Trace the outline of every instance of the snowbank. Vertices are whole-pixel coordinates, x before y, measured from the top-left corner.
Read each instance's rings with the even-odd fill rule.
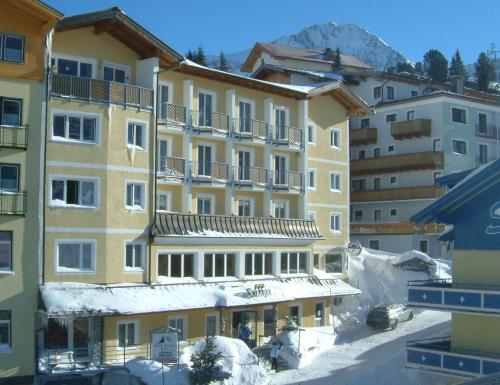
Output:
[[[145,357],[138,357],[131,360],[126,363],[126,367],[132,375],[141,380],[144,384],[149,385],[175,384],[182,385],[190,385],[188,368],[184,365],[178,369],[177,365],[163,365],[163,370],[160,362],[144,358]],[[162,382],[162,373],[163,371],[164,382]]]

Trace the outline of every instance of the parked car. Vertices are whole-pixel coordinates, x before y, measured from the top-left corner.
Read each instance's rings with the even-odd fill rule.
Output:
[[[367,316],[366,324],[371,327],[384,330],[390,328],[395,329],[400,322],[411,320],[413,317],[413,310],[410,308],[402,304],[388,304],[386,305],[378,305],[371,309]]]

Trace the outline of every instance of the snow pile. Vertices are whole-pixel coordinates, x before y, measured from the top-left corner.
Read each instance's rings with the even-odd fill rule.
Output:
[[[159,362],[142,357],[138,357],[131,360],[126,363],[126,367],[132,375],[141,380],[141,382],[147,385],[154,385],[171,384],[186,385],[190,385],[189,376],[189,372],[185,365],[180,366],[178,370],[177,365],[163,365]],[[164,380],[162,383],[162,374],[163,373]]]

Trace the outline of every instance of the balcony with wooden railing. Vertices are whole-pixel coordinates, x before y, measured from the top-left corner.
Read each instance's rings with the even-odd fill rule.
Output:
[[[168,103],[163,103],[160,105],[159,118],[159,123],[169,123],[177,125],[185,125],[187,121],[187,110],[185,106]]]
[[[18,126],[0,125],[0,147],[22,149],[27,149],[28,145],[28,125]]]
[[[391,134],[395,139],[399,140],[412,138],[416,137],[429,136],[431,135],[431,129],[432,121],[429,119],[415,119],[411,120],[403,121],[391,123]]]
[[[159,158],[157,171],[157,175],[170,179],[185,180],[188,176],[187,163],[186,159],[179,157],[175,157],[163,156]]]
[[[260,167],[245,167],[237,166],[233,168],[233,177],[232,179],[237,187],[241,188],[248,187],[265,188],[269,186],[270,180],[270,170],[266,168]]]
[[[364,127],[366,128],[354,129],[350,130],[349,134],[350,136],[350,146],[356,146],[376,143],[378,139],[378,131],[376,127]]]
[[[192,129],[198,133],[207,133],[212,134],[227,135],[230,133],[231,125],[231,120],[229,115],[224,113],[217,112],[213,112],[190,110],[188,114],[188,119],[187,123]]]
[[[436,169],[442,169],[444,160],[443,152],[437,151],[430,151],[426,152],[421,152],[380,157],[376,158],[371,158],[356,160],[351,160],[350,164],[352,176],[365,175],[379,173],[397,172],[413,170]]]
[[[415,225],[409,222],[401,222],[397,223],[379,223],[357,224],[351,223],[350,230],[352,234],[360,234],[395,235],[427,234],[437,234],[442,233],[445,229],[444,225],[439,224]]]
[[[153,90],[123,83],[59,74],[51,74],[51,86],[50,93],[51,97],[58,97],[73,100],[85,101],[89,103],[110,104],[122,106],[128,108],[134,108],[144,110],[152,111],[154,104],[154,95]]]
[[[304,136],[303,134],[303,130],[299,128],[290,126],[274,126],[274,130],[273,143],[277,146],[283,145],[302,148],[304,143],[303,140]]]
[[[411,187],[391,188],[386,189],[361,191],[351,191],[351,202],[390,201],[416,199],[430,199],[437,198],[443,195],[444,191],[442,186],[415,186]]]
[[[241,140],[247,139],[261,141],[265,141],[269,140],[269,125],[265,121],[253,119],[236,119],[236,117],[233,121],[233,131],[235,137]]]
[[[204,182],[219,183],[226,183],[230,181],[230,169],[228,163],[216,162],[208,162],[190,161],[189,164],[189,171],[190,179],[194,182],[200,183]]]
[[[476,136],[489,139],[500,139],[500,127],[496,127],[495,125],[481,124],[476,124],[475,127],[475,132]]]
[[[271,172],[271,176],[273,189],[278,190],[290,190],[300,192],[304,191],[304,173],[300,172],[284,170],[275,170]]]

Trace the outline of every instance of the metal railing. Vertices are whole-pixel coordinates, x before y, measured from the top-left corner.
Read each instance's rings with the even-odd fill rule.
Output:
[[[14,126],[0,125],[0,147],[5,147],[26,149],[28,146],[28,125],[20,126]]]
[[[278,171],[274,170],[272,173],[272,183],[274,187],[281,188],[297,189],[302,191],[304,187],[304,174],[301,172],[290,171],[286,170]]]
[[[161,156],[159,160],[158,168],[157,173],[168,178],[175,178],[184,180],[187,176],[187,164],[186,159],[178,157]]]
[[[162,103],[160,106],[159,119],[170,123],[181,124],[186,124],[187,120],[187,110],[185,106],[168,103]]]
[[[451,277],[447,279],[442,279],[420,280],[411,280],[407,282],[407,286],[426,286],[447,287],[451,287],[452,281]]]
[[[27,209],[27,191],[19,192],[12,192],[0,191],[0,215],[18,215],[22,216],[26,215]]]
[[[199,181],[208,180],[212,181],[227,182],[230,180],[229,166],[227,163],[215,162],[208,162],[190,161],[190,175],[192,179]]]
[[[500,137],[500,133],[499,135],[500,128],[499,128],[494,125],[490,125],[476,124],[475,127],[475,132],[476,136],[481,137],[492,139],[499,139]]]
[[[274,143],[277,145],[283,144],[299,146],[301,147],[303,144],[303,130],[299,128],[288,126],[274,126]]]
[[[235,166],[233,169],[233,175],[232,180],[236,183],[240,185],[249,185],[268,186],[270,181],[270,170],[266,168],[258,167],[246,167]]]
[[[153,90],[127,84],[102,80],[58,74],[51,74],[51,97],[62,97],[86,101],[90,103],[100,103],[122,105],[120,106],[149,110],[153,110],[154,97]]]
[[[229,134],[231,127],[231,121],[229,115],[223,113],[217,112],[210,112],[202,111],[190,110],[188,116],[188,125],[192,126],[196,131],[203,132],[218,133]]]
[[[250,119],[234,118],[233,121],[233,131],[236,137],[243,139],[248,138],[260,140],[269,140],[269,125],[264,121],[254,119]]]

